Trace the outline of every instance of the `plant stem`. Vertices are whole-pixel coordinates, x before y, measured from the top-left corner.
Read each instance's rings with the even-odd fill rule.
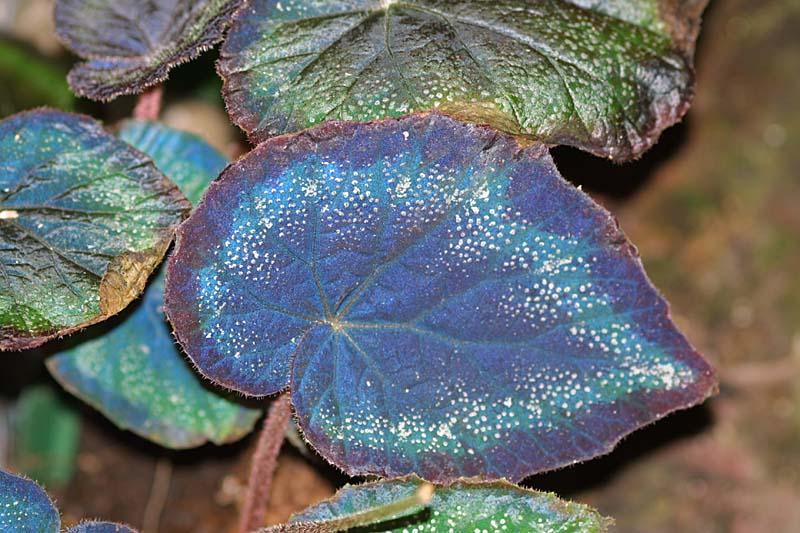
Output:
[[[289,393],[284,392],[274,399],[269,409],[261,431],[252,461],[246,495],[240,523],[240,533],[247,533],[263,526],[264,520],[269,502],[271,486],[277,463],[277,459],[291,416],[291,407]]]
[[[148,89],[139,96],[133,112],[133,117],[138,120],[157,121],[160,113],[163,94],[163,84],[158,84]]]
[[[169,458],[165,457],[160,457],[155,466],[152,484],[150,494],[145,509],[142,522],[142,533],[158,533],[161,516],[167,499],[171,482],[172,472],[172,464]]]
[[[335,533],[357,527],[371,525],[382,521],[392,516],[408,512],[417,507],[428,505],[433,497],[434,487],[428,483],[424,483],[409,497],[381,506],[375,507],[356,513],[324,521],[314,522],[301,522],[276,526],[262,530],[260,533]]]

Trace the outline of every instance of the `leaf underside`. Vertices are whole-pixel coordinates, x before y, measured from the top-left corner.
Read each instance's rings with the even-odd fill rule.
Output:
[[[527,490],[505,482],[473,483],[460,481],[450,486],[437,488],[429,505],[398,515],[385,517],[379,522],[372,524],[368,531],[398,533],[411,531],[432,533],[500,531],[542,533],[552,532],[567,533],[604,533],[612,522],[587,506],[559,500],[555,495]],[[376,482],[355,486],[346,485],[333,498],[293,516],[290,524],[317,523],[347,517],[412,496],[421,484],[419,480],[411,478]]]
[[[0,123],[0,277],[0,350],[32,348],[55,336],[65,334],[102,320],[120,311],[143,290],[147,277],[160,262],[178,224],[188,213],[190,206],[177,188],[157,170],[150,159],[103,130],[100,124],[89,118],[50,110],[39,110],[12,116]]]
[[[64,44],[86,61],[73,68],[69,75],[69,84],[77,95],[106,102],[124,94],[138,94],[148,87],[165,80],[171,68],[195,58],[202,52],[212,47],[222,39],[232,16],[244,0],[158,0],[146,2],[139,0],[58,0],[55,11],[57,32]]]
[[[693,82],[693,44],[705,0],[599,0],[550,0],[534,2],[523,0],[279,0],[253,0],[238,13],[221,51],[219,70],[225,82],[223,91],[231,118],[258,143],[272,135],[297,131],[330,120],[366,121],[435,109],[465,120],[554,144],[569,144],[618,161],[636,157],[653,144],[662,130],[678,121],[688,108]]]
[[[637,255],[608,213],[558,175],[544,146],[521,149],[513,138],[438,115],[418,115],[364,125],[332,123],[301,134],[269,140],[232,165],[211,185],[203,202],[181,228],[168,271],[166,309],[180,343],[205,377],[249,395],[270,395],[288,387],[304,437],[327,459],[352,475],[369,474],[393,477],[414,473],[437,483],[472,476],[516,479],[608,452],[623,435],[674,410],[697,403],[714,391],[714,372],[671,323],[666,304],[647,279]]]
[[[99,410],[121,428],[128,429],[156,443],[172,448],[187,448],[201,445],[209,441],[219,444],[235,440],[250,432],[261,411],[243,407],[207,387],[189,365],[176,345],[163,313],[164,274],[161,270],[146,288],[141,302],[133,311],[104,334],[82,343],[49,359],[47,365],[52,375],[68,390]],[[156,123],[129,120],[119,133],[122,139],[152,157],[159,169],[172,180],[191,201],[198,203],[207,186],[227,164],[227,160],[201,139]]]

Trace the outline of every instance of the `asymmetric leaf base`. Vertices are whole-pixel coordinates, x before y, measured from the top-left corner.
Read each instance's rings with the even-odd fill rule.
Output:
[[[518,480],[531,474],[584,460],[609,451],[622,436],[673,411],[702,401],[716,388],[712,370],[671,323],[666,303],[646,278],[637,254],[609,214],[559,176],[542,145],[521,148],[513,138],[439,115],[420,115],[368,124],[332,123],[300,134],[270,139],[233,164],[211,185],[201,205],[179,230],[176,250],[169,262],[166,309],[179,340],[202,374],[218,383],[256,397],[288,389],[305,438],[328,460],[352,475],[369,474],[392,477],[415,473],[428,480],[443,483],[470,476]]]

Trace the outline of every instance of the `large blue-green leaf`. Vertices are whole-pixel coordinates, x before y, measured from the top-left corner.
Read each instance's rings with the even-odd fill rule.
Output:
[[[177,188],[158,171],[149,158],[107,132],[92,118],[49,110],[41,109],[15,115],[0,122],[0,299],[0,350],[31,348],[49,339],[103,320],[120,311],[141,293],[151,272],[160,262],[172,238],[174,228],[188,213],[190,206]]]
[[[674,410],[700,402],[715,389],[713,371],[670,321],[667,305],[647,279],[636,252],[607,212],[560,177],[543,145],[521,148],[512,137],[437,115],[418,116],[368,124],[330,124],[301,134],[269,140],[232,165],[211,185],[202,204],[181,227],[168,272],[166,308],[180,342],[203,374],[219,383],[252,395],[269,395],[288,388],[304,435],[323,456],[349,473],[394,477],[414,472],[431,481],[446,482],[465,475],[516,479],[608,452],[623,435]]]
[[[117,424],[157,443],[173,448],[186,448],[209,442],[221,443],[237,439],[250,431],[260,414],[259,410],[246,408],[206,386],[191,368],[176,345],[163,315],[164,275],[160,271],[147,288],[139,306],[105,333],[48,359],[48,369],[65,388],[99,410]],[[159,168],[173,180],[190,200],[198,202],[207,186],[227,164],[227,160],[201,139],[156,123],[132,121],[125,124],[120,134],[123,139],[152,157]]]
[[[472,532],[583,533],[604,533],[612,522],[587,506],[559,500],[555,495],[527,490],[504,482],[482,483],[458,482],[450,486],[436,488],[429,504],[416,506],[397,512],[375,512],[405,500],[412,500],[421,483],[418,479],[411,478],[376,482],[355,486],[346,485],[332,498],[293,516],[287,526],[277,526],[267,532],[339,531],[350,530],[342,525],[357,524],[373,532],[390,532],[403,533],[411,531],[437,533]],[[309,526],[322,524],[336,527],[314,529]]]

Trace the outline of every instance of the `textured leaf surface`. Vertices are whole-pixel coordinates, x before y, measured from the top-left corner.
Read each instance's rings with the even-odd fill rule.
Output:
[[[202,139],[192,134],[175,129],[156,122],[129,120],[123,126],[119,133],[120,138],[151,157],[159,169],[173,181],[192,204],[198,204],[211,181],[219,175],[228,163],[226,158]]]
[[[221,52],[219,71],[225,80],[224,93],[233,120],[258,141],[275,134],[296,131],[327,120],[369,120],[436,108],[470,122],[489,124],[499,129],[553,143],[571,144],[619,160],[636,156],[651,145],[663,129],[678,120],[686,111],[692,90],[692,54],[700,13],[706,0],[551,0],[532,2],[521,0],[333,0],[254,0],[239,12]]]
[[[191,368],[176,345],[163,314],[164,275],[162,270],[148,286],[138,307],[106,333],[48,359],[48,368],[57,380],[74,394],[95,407],[119,426],[167,447],[184,448],[201,445],[209,440],[218,444],[237,439],[249,432],[260,415],[259,410],[245,408],[208,388]],[[169,176],[192,201],[198,202],[207,186],[227,164],[227,160],[198,137],[154,123],[129,121],[119,134],[123,139],[152,157],[159,169]]]
[[[109,522],[99,522],[94,521],[90,522],[85,522],[68,530],[68,533],[136,533],[136,531],[128,526],[121,524]]]
[[[122,309],[141,292],[150,273],[160,261],[173,235],[174,228],[188,212],[190,206],[178,189],[157,170],[150,159],[104,131],[100,125],[87,117],[46,110],[12,116],[0,123],[0,277],[0,349],[18,349],[36,346],[50,338],[102,320]]]
[[[32,481],[0,470],[0,531],[7,533],[59,533],[61,526],[59,512],[45,491],[39,485]],[[137,533],[134,529],[124,525],[110,522],[88,521],[69,529],[66,533]]]
[[[57,510],[44,490],[34,482],[0,470],[0,531],[18,533],[58,533],[60,528],[60,518]]]
[[[369,531],[392,532],[479,532],[582,533],[601,533],[607,530],[610,520],[604,518],[587,506],[559,500],[555,495],[527,490],[504,482],[486,483],[458,482],[450,486],[437,488],[427,509],[419,508],[417,512],[385,517],[382,521],[371,526]],[[412,479],[401,479],[354,486],[347,485],[331,499],[292,517],[290,523],[317,522],[335,520],[411,497],[418,488],[420,481]]]
[[[69,84],[78,95],[105,102],[123,94],[138,94],[148,87],[166,79],[171,68],[192,59],[221,40],[233,13],[242,4],[242,0],[157,0],[144,2],[139,0],[58,0],[55,11],[57,31],[63,42],[86,61],[76,66],[69,74]]]
[[[608,213],[559,177],[544,146],[521,149],[512,138],[436,114],[362,125],[332,124],[302,134],[271,139],[231,166],[211,186],[203,203],[179,230],[177,250],[169,262],[167,310],[178,337],[202,373],[221,384],[254,395],[268,395],[288,387],[304,436],[329,460],[352,474],[375,474],[391,477],[413,473],[437,482],[476,475],[517,479],[609,451],[621,436],[672,411],[702,401],[714,388],[713,372],[670,321],[666,304],[647,279],[635,251]]]

